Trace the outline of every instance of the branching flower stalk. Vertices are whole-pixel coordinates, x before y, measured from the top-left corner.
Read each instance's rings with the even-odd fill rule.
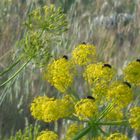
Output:
[[[137,95],[135,95],[133,89],[139,85],[139,78],[135,76],[140,74],[140,63],[138,60],[129,64],[123,70],[122,79],[114,78],[118,76],[116,70],[110,64],[97,61],[96,54],[96,47],[93,45],[84,43],[76,46],[72,53],[71,58],[63,57],[56,60],[50,61],[49,65],[43,69],[43,75],[50,84],[50,85],[55,87],[62,95],[61,97],[57,98],[50,98],[46,96],[40,97],[35,98],[31,105],[30,110],[33,117],[38,120],[41,120],[47,123],[56,121],[60,119],[65,119],[71,121],[71,124],[67,130],[65,136],[61,139],[68,140],[107,140],[113,139],[120,140],[127,140],[130,138],[123,132],[118,132],[117,128],[121,126],[133,129],[139,133],[140,127],[140,122],[139,124],[140,116],[140,106],[134,106],[135,100]],[[79,87],[73,87],[74,83],[80,81],[74,80],[80,75],[86,80],[84,81],[90,85],[85,84],[82,88],[83,89],[88,87],[92,88],[88,92],[83,95],[79,89]],[[110,130],[108,133],[108,128],[114,126],[115,126],[115,132]],[[136,68],[136,72],[133,67],[133,72],[131,73],[130,65],[134,65]],[[81,66],[83,70],[81,75],[78,73],[78,70]],[[127,108],[131,103],[131,107]],[[54,139],[57,140],[58,138]]]
[[[123,73],[119,81],[117,72],[113,66],[107,63],[98,61],[96,51],[95,45],[83,43],[76,46],[72,52],[69,60],[66,55],[56,60],[49,60],[51,56],[51,47],[60,40],[60,35],[67,30],[67,22],[66,17],[63,13],[61,8],[56,9],[52,4],[50,7],[46,6],[37,9],[30,13],[28,18],[25,23],[27,30],[24,37],[21,41],[19,51],[20,56],[16,62],[4,71],[0,73],[0,77],[18,65],[20,61],[25,63],[7,80],[0,85],[0,87],[4,86],[14,78],[26,67],[28,63],[32,61],[35,65],[43,70],[42,75],[52,87],[53,85],[57,91],[58,90],[61,95],[59,98],[55,98],[46,96],[39,96],[34,99],[30,106],[31,115],[37,120],[47,123],[58,121],[60,119],[70,120],[71,123],[66,130],[65,135],[62,139],[67,140],[109,140],[113,139],[118,140],[128,140],[130,136],[128,136],[123,132],[118,132],[117,126],[123,126],[128,127],[140,134],[140,106],[135,104],[135,100],[138,95],[134,94],[133,89],[140,86],[140,59],[129,63],[126,67],[122,69]],[[49,130],[44,130],[37,135],[37,140],[59,140],[59,134]],[[114,131],[110,130],[110,132],[107,131],[110,126],[115,126]],[[81,81],[75,79],[81,74]],[[81,67],[83,69],[79,75],[78,71]],[[73,87],[75,82],[80,87]],[[87,84],[80,83],[84,79]],[[131,103],[131,107],[127,108]],[[87,88],[90,90],[87,92]]]
[[[20,62],[23,63],[24,63],[15,73],[4,82],[0,84],[0,88],[9,82],[19,74],[27,65],[29,63],[32,61],[36,66],[37,67],[44,67],[48,62],[51,56],[52,45],[53,47],[54,43],[57,43],[62,34],[66,31],[67,31],[67,23],[66,16],[63,12],[61,8],[56,9],[54,5],[49,5],[51,6],[45,6],[34,10],[29,14],[27,19],[25,23],[27,30],[22,40],[21,40],[18,45],[21,46],[17,48],[19,53],[17,59],[18,60],[9,67],[2,72],[0,72],[0,76],[2,76],[10,71],[16,67]]]

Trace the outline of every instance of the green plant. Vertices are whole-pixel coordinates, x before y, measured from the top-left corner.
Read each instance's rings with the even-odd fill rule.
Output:
[[[60,119],[72,120],[72,124],[74,121],[83,125],[82,128],[77,124],[80,130],[75,129],[75,126],[65,131],[69,131],[72,133],[66,133],[64,139],[70,139],[74,140],[85,139],[104,139],[109,140],[113,138],[121,140],[128,140],[130,136],[125,136],[125,129],[129,129],[133,128],[136,132],[140,132],[139,114],[140,108],[137,100],[140,96],[134,91],[140,86],[140,60],[138,59],[135,61],[131,62],[122,70],[123,74],[122,73],[121,78],[117,73],[114,67],[107,63],[99,62],[95,59],[96,55],[95,46],[87,44],[85,42],[75,47],[75,48],[72,52],[72,58],[68,58],[67,56],[63,56],[63,58],[60,58],[51,62],[44,71],[43,74],[48,82],[64,95],[61,95],[57,98],[50,98],[47,96],[38,97],[34,99],[32,103],[30,108],[32,116],[38,120],[41,120],[47,123],[50,122],[56,121]],[[58,138],[55,133],[47,131],[43,131],[36,140],[52,139],[57,140]],[[81,87],[77,81],[73,80],[80,77],[86,81],[81,80],[84,86]],[[118,130],[119,127],[124,128],[124,130]],[[110,129],[114,126],[114,130]],[[77,87],[73,86],[77,84]],[[81,90],[77,89],[81,88]]]
[[[36,139],[38,135],[40,130],[40,126],[39,125],[35,125],[35,126],[30,125],[26,127],[25,128],[22,132],[21,130],[17,131],[15,135],[10,137],[9,140],[36,140]]]

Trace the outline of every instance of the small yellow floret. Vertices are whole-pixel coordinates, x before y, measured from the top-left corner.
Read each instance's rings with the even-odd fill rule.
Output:
[[[123,72],[124,72],[124,79],[127,81],[136,85],[140,85],[140,62],[138,61],[134,61],[132,62],[125,68]]]
[[[74,60],[75,64],[82,65],[80,66],[86,65],[90,63],[95,62],[96,58],[96,50],[94,45],[85,44],[81,44],[79,45],[73,50],[72,55],[72,60]]]
[[[85,79],[86,80],[87,80],[90,85],[94,84],[103,80],[107,82],[111,81],[115,74],[115,70],[112,68],[104,66],[104,64],[102,63],[98,63],[96,64],[92,64],[88,65],[83,75]]]
[[[78,117],[79,117],[79,119],[83,120],[84,119],[91,118],[97,114],[98,110],[98,108],[95,101],[92,99],[82,99],[76,103],[75,108],[75,112]]]
[[[123,108],[127,106],[133,99],[132,89],[124,82],[114,82],[110,87],[107,94],[107,100],[110,101],[115,101],[115,105],[117,105],[117,107]]]
[[[127,136],[123,134],[119,133],[113,133],[115,134],[111,134],[109,137],[108,136],[106,140],[129,140]]]
[[[55,60],[51,63],[48,65],[47,70],[44,75],[45,75],[45,77],[51,85],[52,85],[59,91],[63,93],[65,93],[67,90],[71,85],[73,81],[74,75],[73,67],[70,61],[69,61],[64,58],[59,58],[61,59]]]
[[[55,121],[61,118],[67,117],[73,114],[74,109],[74,105],[72,101],[67,97],[62,98],[64,99],[58,99],[50,98],[43,96],[45,97],[39,97],[35,98],[32,104],[31,103],[31,108],[30,108],[32,116],[37,119],[39,120],[43,120],[45,122],[50,122]]]
[[[140,107],[135,107],[130,110],[130,115],[129,122],[132,128],[136,130],[139,134],[140,132]]]
[[[47,131],[42,131],[38,137],[37,136],[37,140],[58,140],[58,136],[55,132],[46,130]]]

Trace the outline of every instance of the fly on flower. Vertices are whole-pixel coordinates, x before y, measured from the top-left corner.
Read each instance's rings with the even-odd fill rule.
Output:
[[[130,88],[131,88],[131,84],[129,82],[125,81],[126,82],[122,82],[129,87]]]
[[[140,62],[140,59],[135,60],[138,62]]]
[[[68,60],[68,56],[67,55],[63,55],[63,59],[64,57],[67,61]]]
[[[106,67],[112,68],[111,67],[111,65],[109,64],[105,64],[104,63],[103,68]]]
[[[94,100],[96,99],[92,96],[87,96],[86,98],[89,99]]]

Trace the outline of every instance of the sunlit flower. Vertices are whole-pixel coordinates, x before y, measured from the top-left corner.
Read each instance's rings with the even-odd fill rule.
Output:
[[[107,65],[102,63],[98,63],[96,64],[92,64],[88,65],[83,75],[85,79],[86,80],[87,80],[90,85],[94,84],[101,81],[102,80],[106,81],[107,82],[111,81],[115,74],[115,70],[111,67],[105,66]]]
[[[71,85],[73,81],[74,75],[73,67],[70,61],[69,61],[64,58],[59,58],[61,59],[55,60],[51,63],[48,66],[46,71],[44,75],[45,75],[45,77],[51,85],[52,85],[58,90],[63,93],[67,92],[66,91]]]
[[[111,111],[110,110],[106,116],[106,119],[110,121],[119,121],[123,119],[124,115],[123,116],[123,111],[119,108],[118,107],[114,107]]]
[[[133,99],[132,89],[130,87],[127,83],[123,82],[114,82],[110,87],[108,90],[107,96],[107,100],[110,101],[115,101],[115,105],[116,105],[121,108],[123,108],[127,106]]]
[[[136,130],[139,134],[140,132],[140,107],[135,107],[130,110],[130,115],[129,122],[132,128]]]
[[[55,132],[46,130],[47,131],[42,131],[38,137],[37,136],[37,140],[58,140],[58,136]]]
[[[75,107],[75,111],[76,115],[80,118],[79,119],[83,120],[84,119],[91,118],[95,116],[96,116],[96,115],[98,112],[98,108],[96,104],[95,100],[87,98],[88,99],[82,99],[76,103]]]
[[[49,98],[45,96],[41,96],[43,97],[40,96],[36,98],[35,98],[31,104],[30,108],[31,114],[32,116],[38,120],[43,120],[44,112],[46,105],[47,102],[54,101],[54,98]]]
[[[102,80],[100,81],[95,83],[93,86],[92,90],[93,94],[92,93],[93,97],[95,97],[97,103],[98,101],[100,104],[104,104],[105,96],[106,96],[109,85],[108,82],[104,81],[106,80]]]
[[[115,133],[111,134],[108,138],[107,136],[106,140],[129,140],[127,136],[123,134],[119,133]]]
[[[74,105],[71,100],[67,97],[65,97],[62,99],[57,99],[45,97],[37,97],[37,99],[36,97],[31,105],[31,108],[30,108],[32,116],[37,119],[39,120],[43,120],[45,122],[50,122],[55,121],[61,118],[67,117],[71,115],[72,115],[72,114],[74,110]]]
[[[137,85],[140,85],[140,62],[138,61],[134,61],[129,64],[128,65],[123,71],[124,73],[124,79],[129,82]]]
[[[75,64],[82,65],[80,66],[86,65],[90,63],[95,62],[96,58],[96,50],[94,45],[85,44],[81,44],[79,45],[73,50],[72,55],[72,59],[74,60]]]

